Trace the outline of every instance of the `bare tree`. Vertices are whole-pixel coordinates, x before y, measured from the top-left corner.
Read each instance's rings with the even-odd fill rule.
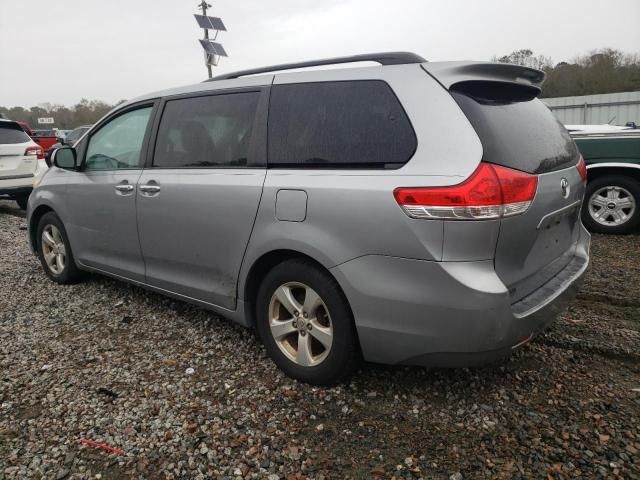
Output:
[[[543,70],[552,66],[552,59],[549,57],[541,55],[534,55],[533,51],[528,49],[522,49],[511,52],[510,54],[499,57],[493,56],[492,61],[503,63],[515,64],[538,69]]]
[[[574,96],[640,90],[640,56],[636,54],[630,54],[609,48],[605,48],[600,50],[592,51],[585,55],[577,57],[568,62],[560,62],[554,66],[551,58],[541,55],[536,55],[529,49],[518,50],[500,57],[493,56],[493,61],[516,64],[539,69],[545,71],[547,78],[543,85],[542,96],[547,97]]]

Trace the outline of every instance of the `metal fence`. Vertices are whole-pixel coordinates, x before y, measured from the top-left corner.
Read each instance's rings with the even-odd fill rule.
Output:
[[[543,98],[542,100],[553,112],[563,124],[568,125],[584,124],[588,125],[605,124],[624,125],[629,122],[634,122],[640,126],[640,91],[607,94],[551,98]]]

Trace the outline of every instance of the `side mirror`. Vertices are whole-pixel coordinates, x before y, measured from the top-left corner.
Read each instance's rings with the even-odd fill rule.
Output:
[[[53,164],[57,167],[62,169],[75,170],[78,168],[77,161],[77,156],[76,151],[74,148],[67,146],[63,146],[53,150],[51,156],[51,160]]]

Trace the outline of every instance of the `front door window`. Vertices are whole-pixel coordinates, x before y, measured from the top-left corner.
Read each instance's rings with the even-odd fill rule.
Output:
[[[90,170],[136,169],[142,167],[141,151],[152,108],[148,106],[122,114],[107,123],[91,136],[86,154],[85,169]]]

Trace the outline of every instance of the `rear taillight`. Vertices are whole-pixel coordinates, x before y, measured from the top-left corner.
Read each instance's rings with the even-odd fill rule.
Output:
[[[578,171],[583,182],[587,182],[587,169],[586,164],[583,157],[581,155],[578,163],[576,167]]]
[[[24,157],[25,156],[37,155],[37,159],[43,159],[45,158],[44,153],[42,148],[38,146],[29,146],[31,147],[27,147],[24,153]]]
[[[456,185],[443,187],[421,187],[397,188],[394,192],[395,199],[409,217],[413,218],[461,220],[476,219],[493,219],[520,214],[528,209],[536,193],[538,180],[537,176],[500,166],[482,162],[472,175],[462,183]]]

